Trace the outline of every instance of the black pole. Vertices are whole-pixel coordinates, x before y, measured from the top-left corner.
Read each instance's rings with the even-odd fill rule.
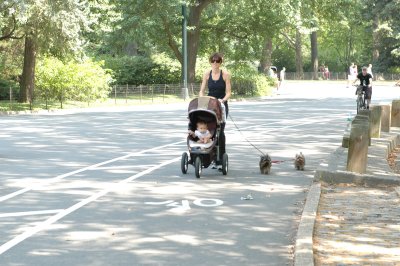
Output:
[[[188,92],[187,65],[188,65],[187,58],[187,11],[187,7],[186,2],[183,2],[182,7],[182,54],[183,58],[182,63],[183,61],[182,68],[183,86],[182,91],[183,97],[185,101],[188,97]]]

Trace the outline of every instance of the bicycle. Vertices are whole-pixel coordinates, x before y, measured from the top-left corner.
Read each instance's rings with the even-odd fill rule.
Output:
[[[367,107],[365,103],[365,92],[367,88],[366,86],[357,85],[353,85],[357,88],[356,95],[357,93],[357,101],[356,99],[357,107],[357,114],[358,114],[360,110],[364,110],[368,108]]]

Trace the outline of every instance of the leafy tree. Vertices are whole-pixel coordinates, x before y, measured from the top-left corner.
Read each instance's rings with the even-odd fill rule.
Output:
[[[202,17],[203,10],[210,4],[217,0],[191,0],[183,1],[179,0],[163,1],[152,0],[146,1],[134,0],[136,1],[121,0],[123,1],[114,1],[118,11],[122,14],[122,18],[116,26],[117,30],[116,32],[119,36],[123,33],[136,41],[140,48],[150,53],[157,52],[166,52],[173,56],[183,65],[183,59],[181,49],[181,36],[182,32],[181,19],[182,21],[181,10],[182,4],[186,2],[188,6],[188,74],[189,82],[193,82],[195,75],[195,69],[200,40],[201,26],[200,22]]]
[[[274,1],[260,0],[247,1],[241,0],[233,0],[228,2],[222,1],[213,4],[211,8],[205,10],[206,15],[209,19],[203,21],[202,24],[204,31],[202,35],[202,41],[203,53],[208,54],[214,51],[222,51],[230,60],[241,61],[246,60],[260,63],[260,67],[263,72],[268,72],[272,62],[272,52],[279,33],[285,20],[284,12],[285,6],[285,1],[281,2]]]
[[[86,55],[107,59],[104,68],[111,67],[116,81],[123,83],[152,83],[177,82],[182,62],[181,42],[182,26],[181,8],[183,3],[188,5],[189,81],[193,82],[209,66],[206,59],[211,52],[219,51],[224,53],[229,69],[236,78],[244,73],[238,65],[250,67],[249,74],[259,65],[261,70],[267,71],[272,64],[297,72],[300,77],[303,70],[316,72],[320,63],[329,64],[331,70],[346,70],[350,62],[365,64],[373,62],[375,70],[395,69],[400,63],[400,2],[396,0],[285,0],[278,1],[258,0],[233,0],[229,1],[207,0],[172,0],[168,1],[146,0],[55,0],[51,1],[37,0],[9,0],[0,2],[0,78],[17,80],[22,68],[20,96],[23,101],[30,100],[35,84],[36,56],[52,55],[67,63],[71,57],[82,58]]]
[[[372,40],[372,46],[370,50],[372,53],[372,61],[376,69],[381,70],[400,64],[399,56],[400,44],[400,2],[395,0],[367,0],[362,7],[363,18],[370,22],[367,26],[369,34],[368,38]]]
[[[121,19],[121,14],[116,7],[113,0],[90,0],[88,3],[89,12],[87,12],[88,27],[82,28],[82,38],[86,41],[85,52],[93,56],[107,54],[121,54],[127,45],[125,44],[131,42],[129,35],[121,31],[113,26]],[[136,51],[132,52],[136,55]]]
[[[82,28],[88,27],[87,13],[88,9],[87,2],[83,2],[78,0],[55,0],[51,1],[33,0],[10,0],[3,3],[2,9],[6,9],[6,13],[14,22],[15,29],[14,32],[24,37],[24,58],[23,69],[21,79],[20,101],[24,102],[28,100],[30,101],[33,94],[34,87],[36,59],[38,53],[44,54],[49,53],[59,56],[64,56],[72,52],[78,52],[82,47],[83,42],[80,35]]]
[[[47,57],[39,60],[36,71],[36,84],[37,86],[35,96],[52,100],[59,100],[61,103],[66,100],[88,101],[107,98],[111,89],[110,84],[112,81],[111,75],[103,68],[104,62],[94,62],[89,59],[82,62],[78,62],[71,60],[65,63],[62,61],[54,57]]]
[[[145,84],[155,84],[176,83],[180,83],[181,68],[179,63],[177,60],[173,60],[164,54],[155,54],[150,57],[140,56],[135,56],[131,57],[127,56],[121,57],[104,57],[105,63],[105,67],[112,70],[112,74],[116,84],[132,84],[136,85]]]

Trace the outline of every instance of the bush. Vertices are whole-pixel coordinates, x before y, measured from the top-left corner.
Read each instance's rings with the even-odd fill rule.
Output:
[[[276,81],[273,79],[263,74],[258,73],[256,67],[252,66],[246,62],[239,62],[237,63],[232,63],[228,65],[230,71],[232,76],[232,91],[233,95],[244,96],[264,96],[269,94]]]
[[[136,85],[159,84],[164,84],[181,83],[181,64],[176,60],[174,60],[163,54],[157,54],[150,57],[141,56],[127,57],[128,56],[115,58],[111,57],[104,58],[105,62],[105,67],[112,70],[112,75],[114,80],[114,84],[127,84]]]
[[[103,69],[103,62],[94,62],[90,60],[87,60],[81,63],[70,61],[65,63],[58,59],[53,57],[47,57],[39,61],[36,70],[36,82],[35,97],[45,98],[51,100],[58,100],[62,102],[64,100],[69,100],[88,101],[107,98],[109,93],[111,90],[110,84],[112,80],[111,75],[107,71]]]
[[[389,73],[396,74],[400,74],[400,67],[398,67],[392,66],[394,67],[390,67],[388,70]]]

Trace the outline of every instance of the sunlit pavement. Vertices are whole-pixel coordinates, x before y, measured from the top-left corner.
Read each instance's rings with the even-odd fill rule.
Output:
[[[2,116],[0,124],[0,265],[264,265],[286,265],[292,262],[292,249],[299,216],[316,167],[339,145],[349,115],[355,114],[355,98],[353,88],[346,88],[346,84],[325,82],[305,83],[288,82],[273,96],[251,101],[230,103],[230,112],[240,132],[229,119],[226,130],[229,159],[229,172],[226,177],[214,169],[204,169],[201,179],[196,179],[192,166],[186,176],[180,172],[180,155],[187,150],[185,141],[187,103],[152,107],[146,106],[117,112],[102,111],[66,114]],[[373,103],[388,102],[399,96],[399,88],[383,85],[374,87]],[[258,168],[259,152],[248,143],[250,142],[279,162],[273,165],[271,175],[261,175]],[[300,150],[306,155],[306,171],[295,171],[292,159]],[[248,195],[252,195],[252,200],[241,200]]]
[[[399,265],[400,259],[400,190],[396,193],[395,188],[388,186],[386,187],[382,185],[375,188],[350,185],[332,185],[323,187],[314,232],[314,251],[315,265]]]

